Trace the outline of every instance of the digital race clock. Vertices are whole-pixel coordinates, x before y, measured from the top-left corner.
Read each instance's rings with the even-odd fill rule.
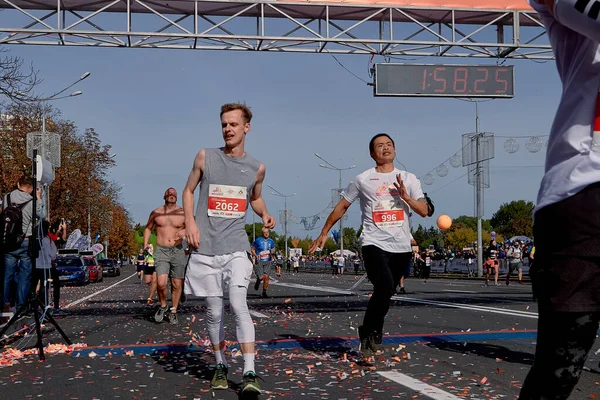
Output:
[[[479,65],[409,64],[398,64],[384,63],[375,65],[374,88],[374,96],[383,96],[428,97],[475,97],[498,98],[512,98],[514,94],[514,71],[513,66]]]

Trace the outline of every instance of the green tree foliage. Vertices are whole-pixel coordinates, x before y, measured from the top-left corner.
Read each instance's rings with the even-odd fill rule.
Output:
[[[506,238],[521,235],[532,237],[533,233],[533,213],[534,205],[532,201],[519,200],[502,204],[496,213],[492,216],[491,223],[496,232],[501,234]]]
[[[445,233],[445,245],[454,248],[461,249],[465,247],[469,247],[472,243],[477,241],[477,235],[476,231],[469,227],[462,224],[458,224],[453,230],[452,228]]]
[[[472,230],[477,231],[477,218],[469,216],[462,215],[453,219],[453,225],[462,224],[467,227],[471,228]],[[482,229],[486,231],[491,232],[491,221],[483,219],[482,222]]]
[[[136,253],[136,255],[138,250],[143,247],[144,235],[145,225],[143,225],[137,224],[134,228],[134,239],[137,245]],[[157,245],[156,240],[156,233],[152,231],[149,241],[150,245],[151,243],[155,249]]]
[[[344,240],[344,248],[345,250],[358,251],[360,250],[360,244],[359,246],[357,231],[353,228],[349,227],[345,227],[343,230],[344,236],[343,234]]]
[[[412,232],[413,237],[417,243],[421,248],[426,248],[432,245],[436,248],[440,248],[444,247],[444,236],[438,229],[433,227],[425,228],[419,224],[418,229]]]
[[[264,225],[261,221],[261,223],[255,223],[253,232],[253,224],[245,224],[245,230],[248,236],[249,243],[253,243],[253,239],[254,235],[257,238],[262,236],[262,229]],[[276,249],[280,250],[277,244],[280,239],[279,233],[278,235],[276,231],[272,230],[270,232],[270,238],[272,238],[276,245]],[[282,247],[284,243],[283,238],[281,240]]]

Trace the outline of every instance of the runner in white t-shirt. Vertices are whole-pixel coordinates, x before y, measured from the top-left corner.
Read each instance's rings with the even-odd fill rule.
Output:
[[[394,142],[388,134],[378,134],[373,137],[369,144],[370,155],[376,161],[376,167],[369,169],[357,176],[342,193],[342,198],[328,218],[319,236],[313,243],[309,252],[314,252],[317,248],[323,248],[329,231],[346,212],[353,201],[360,200],[363,230],[362,235],[362,251],[365,267],[369,281],[374,285],[373,293],[369,301],[362,325],[358,328],[363,354],[368,355],[381,350],[383,324],[390,305],[390,299],[395,292],[395,288],[410,261],[412,252],[410,241],[410,226],[408,217],[411,210],[424,217],[428,214],[428,207],[419,181],[414,174],[399,170],[393,166],[396,154]]]
[[[557,70],[562,84],[561,96],[549,137],[544,176],[541,183],[534,215],[535,264],[530,269],[534,295],[538,302],[538,325],[535,357],[532,367],[525,380],[520,395],[519,400],[548,399],[567,399],[577,384],[586,358],[594,343],[600,320],[600,105],[600,85],[600,3],[596,0],[529,0],[530,4],[538,13],[547,31],[556,59]]]

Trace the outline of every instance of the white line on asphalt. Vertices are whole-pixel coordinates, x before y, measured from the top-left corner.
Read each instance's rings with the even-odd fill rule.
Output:
[[[311,286],[299,284],[277,282],[272,285],[276,285],[288,287],[302,289],[332,293],[336,293],[343,294],[352,295],[353,293],[347,290],[334,288],[333,287],[323,286],[317,287],[319,286]]]
[[[443,292],[461,293],[474,294],[479,293],[481,292],[471,291],[453,290],[448,289],[444,289]]]
[[[269,316],[253,310],[249,310],[249,313],[254,316],[260,318],[269,318]]]
[[[366,272],[361,278],[357,280],[357,282],[352,285],[348,290],[352,291],[353,290],[357,288],[360,284],[362,284],[367,277],[367,276]]]
[[[137,276],[137,273],[132,274],[132,275],[117,282],[112,285],[105,288],[99,291],[85,297],[70,303],[62,308],[66,309],[73,306],[83,302],[104,292],[120,284],[133,277],[133,276]]]
[[[399,296],[393,296],[393,300],[416,303],[433,305],[437,306],[470,310],[477,311],[482,311],[492,313],[531,318],[537,319],[538,317],[537,313],[515,310],[481,306],[460,304],[458,303],[443,302],[431,300],[411,298]]]
[[[429,398],[437,400],[462,400],[462,399],[438,388],[427,384],[423,382],[396,371],[379,371],[377,373],[385,378],[416,391]]]
[[[537,319],[538,317],[537,313],[524,311],[491,307],[471,305],[430,300],[412,298],[401,296],[393,296],[392,299],[398,301],[410,302],[433,305],[443,307],[456,308],[474,311],[478,311],[499,314],[522,317]],[[353,295],[353,293],[349,291],[325,286],[321,287],[304,285],[291,283],[273,283],[276,285],[294,288],[333,293],[338,293],[342,294]]]

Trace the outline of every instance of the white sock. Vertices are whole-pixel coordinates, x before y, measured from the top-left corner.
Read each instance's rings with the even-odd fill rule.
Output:
[[[227,364],[225,356],[224,349],[218,351],[214,351],[215,354],[216,364],[222,364],[226,366],[227,366]]]
[[[244,363],[243,374],[244,374],[250,371],[255,372],[254,359],[255,361],[255,354],[253,353],[244,353],[243,355]]]

